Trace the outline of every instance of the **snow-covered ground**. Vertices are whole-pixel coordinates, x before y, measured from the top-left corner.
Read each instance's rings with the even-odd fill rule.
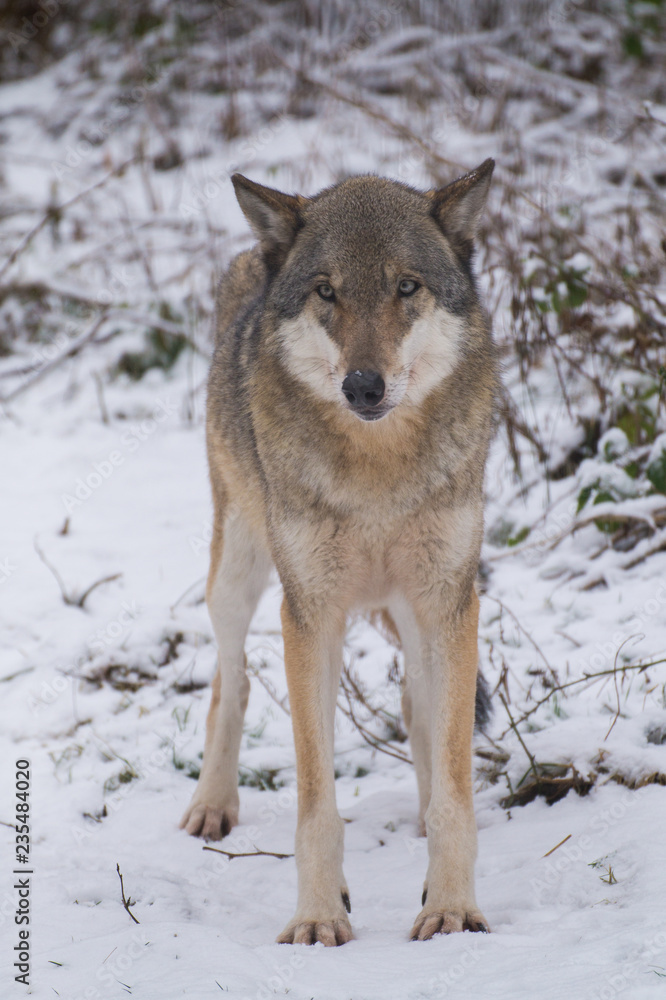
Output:
[[[272,944],[294,909],[296,880],[293,857],[225,858],[177,829],[199,769],[215,650],[203,597],[211,512],[202,429],[213,279],[249,236],[227,179],[232,168],[284,189],[312,193],[345,173],[372,170],[422,185],[495,155],[501,184],[520,184],[511,140],[519,133],[526,176],[545,160],[549,174],[535,182],[543,202],[570,186],[594,206],[602,235],[605,217],[624,198],[645,209],[663,153],[663,131],[606,132],[597,150],[585,145],[603,88],[575,82],[569,112],[529,89],[506,95],[500,125],[489,114],[507,77],[518,72],[496,31],[488,33],[488,87],[478,98],[427,91],[453,40],[420,27],[403,28],[390,4],[380,33],[337,53],[335,70],[323,72],[327,47],[313,48],[303,70],[349,97],[322,94],[310,113],[311,90],[290,91],[283,67],[268,64],[266,87],[255,85],[235,56],[249,40],[235,37],[226,56],[238,75],[235,94],[205,83],[221,71],[206,42],[190,43],[197,86],[177,88],[171,57],[151,71],[150,36],[128,48],[95,38],[37,75],[1,86],[3,251],[7,258],[52,206],[79,199],[47,220],[3,271],[2,327],[10,345],[0,364],[3,517],[0,522],[1,833],[4,846],[0,901],[2,995],[68,998],[288,997],[340,1000],[463,998],[602,1000],[663,996],[666,973],[665,761],[666,551],[657,551],[664,494],[641,495],[595,511],[595,517],[635,513],[658,527],[628,551],[613,547],[592,520],[579,528],[578,497],[606,469],[604,444],[569,476],[546,481],[543,462],[522,442],[522,482],[515,478],[506,431],[500,426],[489,462],[480,646],[483,669],[495,692],[493,721],[477,740],[478,900],[494,931],[411,943],[405,939],[419,907],[427,848],[416,832],[416,791],[408,744],[399,741],[399,657],[368,624],[353,624],[345,664],[367,695],[354,712],[380,744],[372,748],[349,719],[341,692],[336,753],[338,805],[346,824],[346,861],[355,940],[340,949]],[[294,758],[279,629],[279,584],[274,580],[257,612],[246,647],[253,679],[241,753],[241,823],[219,847],[230,852],[292,853],[296,814]],[[579,439],[555,370],[538,364],[525,385],[511,351],[512,319],[489,233],[483,278],[506,362],[506,383],[518,410],[550,444],[551,468]],[[31,986],[15,984],[14,762],[28,759],[31,772]],[[189,342],[169,370],[154,366],[137,382],[116,369],[123,352],[143,353],[151,322],[186,334]],[[571,791],[550,806],[541,794],[519,804],[536,775],[571,783]],[[566,51],[592,57],[604,40],[570,25],[563,5],[557,30],[582,34]],[[647,181],[635,192],[599,182],[604,171],[633,166]],[[595,411],[593,392],[572,378],[570,390],[578,414]],[[639,114],[636,94],[628,86],[614,118]],[[408,127],[432,144],[434,162],[403,129]],[[413,81],[419,114],[399,94]],[[117,864],[136,922],[123,907]],[[636,377],[619,369],[608,389]],[[658,431],[665,406],[651,396]],[[176,149],[180,158],[169,170],[161,158]],[[649,114],[666,123],[666,107],[654,105]],[[88,343],[67,356],[101,318]],[[168,50],[173,23],[161,27]]]

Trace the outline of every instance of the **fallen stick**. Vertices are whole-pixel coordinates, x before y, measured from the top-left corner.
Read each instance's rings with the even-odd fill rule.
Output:
[[[267,856],[281,859],[285,859],[294,857],[294,854],[284,854],[256,849],[252,852],[247,852],[235,853],[212,847],[206,845],[202,849],[208,851],[222,854],[231,859],[245,857]]]
[[[131,911],[130,907],[135,904],[136,901],[132,901],[130,896],[126,898],[124,890],[123,877],[120,871],[118,862],[116,868],[120,880],[122,901],[124,907],[132,919],[137,924],[141,923],[139,921]]]

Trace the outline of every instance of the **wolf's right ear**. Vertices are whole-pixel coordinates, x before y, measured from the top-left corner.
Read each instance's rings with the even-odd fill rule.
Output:
[[[264,256],[269,267],[277,267],[285,257],[303,223],[302,210],[307,203],[307,199],[301,196],[292,196],[254,182],[239,174],[234,174],[231,178],[239,204],[261,246]]]
[[[479,167],[442,188],[427,193],[432,200],[431,213],[458,254],[464,259],[469,260],[473,251],[473,243],[486,202],[495,161],[489,157]]]

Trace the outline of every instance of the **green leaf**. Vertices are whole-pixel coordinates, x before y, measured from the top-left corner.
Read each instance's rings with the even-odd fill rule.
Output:
[[[594,490],[598,488],[599,484],[598,481],[596,483],[588,485],[581,490],[578,497],[577,507],[576,512],[579,513],[587,504]]]
[[[637,31],[629,31],[625,33],[623,40],[623,46],[627,55],[637,58],[641,58],[643,55],[643,47],[641,38]]]
[[[599,518],[595,520],[596,529],[608,534],[613,534],[620,528],[622,523],[608,518]],[[593,506],[603,503],[610,502],[617,502],[618,498],[609,491],[601,489],[597,494],[593,501]]]
[[[577,282],[572,282],[568,284],[569,294],[569,300],[568,304],[570,308],[576,308],[585,302],[588,294],[586,286]]]
[[[508,547],[512,547],[517,545],[527,538],[530,532],[530,528],[527,526],[525,526],[519,530],[515,536],[508,538],[506,543]]]
[[[647,468],[646,475],[649,480],[658,492],[666,494],[666,450],[662,450],[661,455],[654,459]]]
[[[617,502],[617,497],[613,495],[610,491],[606,490],[599,490],[593,502],[593,506],[594,505],[607,502]]]

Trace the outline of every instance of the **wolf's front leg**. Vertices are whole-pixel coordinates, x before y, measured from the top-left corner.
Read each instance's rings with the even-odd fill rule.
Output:
[[[267,580],[271,564],[268,552],[255,536],[240,512],[231,512],[226,520],[216,511],[207,594],[207,601],[218,645],[218,666],[212,687],[212,697],[206,725],[206,736],[202,768],[195,792],[180,824],[190,834],[214,840],[224,837],[238,821],[239,800],[238,789],[238,764],[244,717],[250,689],[246,671],[244,645],[249,624]]]
[[[313,944],[318,940],[327,946],[341,945],[353,937],[346,911],[350,909],[348,892],[342,869],[343,851],[343,823],[337,811],[335,798],[333,749],[334,737],[334,720],[342,656],[342,636],[344,622],[322,622],[322,611],[316,617],[299,615],[297,621],[285,597],[282,606],[282,620],[287,678],[297,761],[298,819],[295,850],[298,875],[298,900],[296,914],[278,938],[278,942]]]
[[[472,742],[478,657],[477,639],[478,623],[478,599],[473,589],[468,598],[459,604],[457,610],[441,616],[439,623],[432,622],[423,624],[423,662],[430,688],[432,747],[432,795],[425,819],[428,842],[429,863],[423,895],[423,907],[411,931],[411,939],[426,940],[436,934],[464,930],[489,931],[488,923],[476,905],[474,882],[474,866],[477,848],[476,826],[472,798]]]

